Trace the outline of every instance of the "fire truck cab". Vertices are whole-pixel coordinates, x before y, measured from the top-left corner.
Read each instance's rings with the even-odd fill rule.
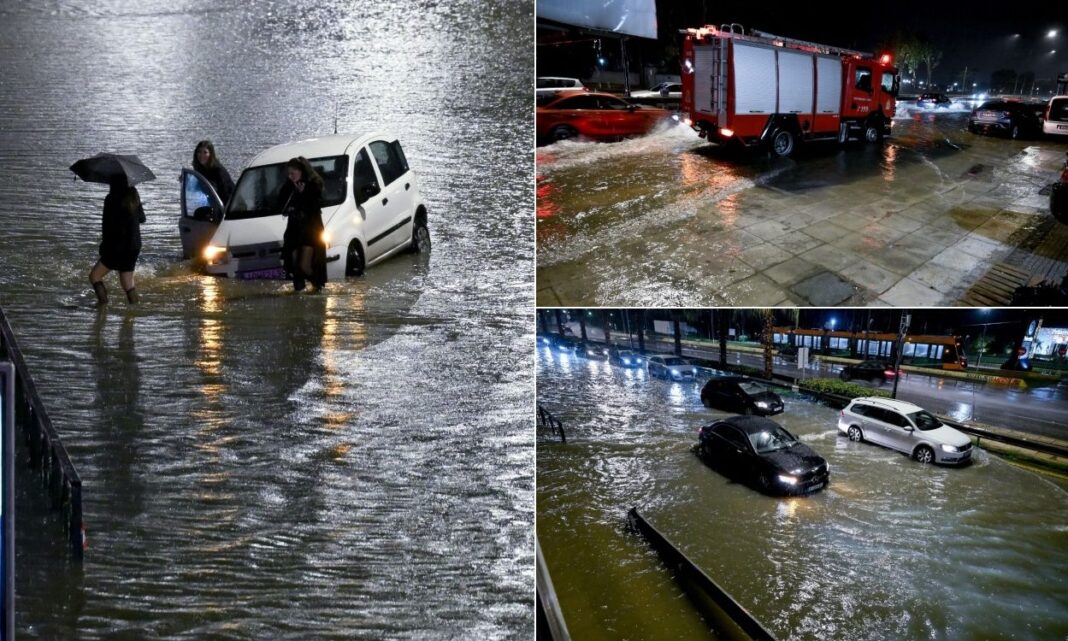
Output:
[[[829,140],[878,142],[890,134],[900,80],[888,54],[877,58],[872,54],[786,38],[754,30],[746,35],[738,24],[718,28],[712,26],[683,30],[681,111],[686,115],[688,124],[710,142],[741,144],[748,147],[766,147],[779,156],[789,156],[801,141]]]

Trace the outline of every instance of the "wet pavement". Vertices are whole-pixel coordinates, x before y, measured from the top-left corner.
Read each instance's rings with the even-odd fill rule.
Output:
[[[698,425],[728,414],[701,407],[696,382],[674,383],[649,379],[645,373],[538,349],[538,401],[563,421],[568,437],[566,446],[544,432],[538,439],[538,536],[570,630],[575,639],[709,639],[705,625],[649,545],[624,528],[625,511],[634,506],[782,641],[1011,638],[1028,641],[1064,638],[1068,633],[1068,560],[1062,543],[1068,527],[1068,493],[1064,488],[977,449],[974,464],[961,468],[924,466],[897,452],[836,436],[837,411],[785,394],[786,413],[774,417],[830,462],[830,486],[812,497],[772,498],[726,479],[691,453]]]
[[[0,303],[11,321],[47,409],[82,477],[89,550],[80,568],[66,560],[64,534],[55,515],[42,509],[38,480],[20,467],[17,481],[16,632],[19,639],[529,639],[532,635],[534,437],[530,429],[532,315],[532,5],[484,2],[385,4],[184,1],[75,3],[63,0],[0,8],[0,56],[5,62],[0,108],[0,225]],[[234,178],[255,154],[272,145],[333,132],[336,102],[340,132],[382,129],[398,134],[428,204],[433,250],[429,257],[398,256],[370,269],[366,277],[329,283],[321,295],[294,295],[284,281],[235,281],[202,276],[179,258],[177,177],[199,139],[211,138]],[[148,220],[136,276],[142,303],[129,309],[111,275],[112,305],[98,313],[86,276],[97,255],[104,187],[72,181],[71,162],[103,150],[138,153],[159,177],[140,188]],[[498,78],[490,96],[470,91],[475,78]]]
[[[538,149],[538,305],[654,306],[695,305],[931,306],[952,304],[993,265],[1023,248],[1011,262],[1022,266],[1031,253],[1045,256],[1040,275],[1054,277],[1068,273],[1068,253],[1063,244],[1041,245],[1053,225],[1042,189],[1058,178],[1068,144],[1055,140],[1009,140],[966,132],[967,109],[918,111],[903,103],[888,142],[881,146],[812,145],[791,159],[747,158],[702,141],[686,126],[667,127],[646,137],[611,144],[566,141]]]

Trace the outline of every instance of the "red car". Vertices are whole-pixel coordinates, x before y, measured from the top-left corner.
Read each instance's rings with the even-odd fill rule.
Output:
[[[673,117],[671,111],[632,104],[611,94],[592,93],[569,93],[536,108],[536,130],[539,139],[554,142],[579,136],[596,140],[614,140],[648,133],[660,123]]]

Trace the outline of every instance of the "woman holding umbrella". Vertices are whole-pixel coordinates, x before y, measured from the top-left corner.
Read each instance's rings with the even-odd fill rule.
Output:
[[[99,259],[90,271],[89,278],[100,304],[108,303],[107,291],[102,279],[110,271],[118,271],[120,283],[130,303],[137,303],[139,298],[135,288],[133,273],[142,245],[139,225],[146,220],[137,189],[127,184],[126,178],[116,178],[110,184],[110,190],[104,201],[102,224],[102,240],[99,247]]]
[[[99,247],[99,259],[90,272],[89,279],[100,304],[108,303],[107,291],[102,279],[109,271],[118,271],[120,283],[130,303],[138,303],[133,276],[134,268],[141,249],[140,224],[146,220],[138,192],[133,185],[139,182],[155,179],[155,175],[136,156],[103,153],[73,163],[70,169],[85,181],[107,183],[111,187],[104,201],[102,225],[102,240]]]

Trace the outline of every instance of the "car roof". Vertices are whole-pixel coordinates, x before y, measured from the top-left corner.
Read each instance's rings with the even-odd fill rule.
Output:
[[[559,94],[556,100],[544,104],[542,107],[548,107],[559,101],[576,96],[583,96],[606,97],[612,98],[626,102],[625,98],[604,92],[597,92],[567,91],[569,92]]]
[[[285,162],[294,157],[303,156],[307,158],[315,158],[347,154],[350,148],[357,148],[374,139],[396,140],[397,138],[384,132],[372,132],[363,134],[336,134],[276,145],[260,153],[249,163],[249,167],[280,163]]]
[[[879,397],[860,397],[853,400],[851,404],[861,402],[870,405],[893,410],[904,413],[911,413],[924,410],[923,408],[910,402]]]
[[[712,425],[716,425],[725,423],[735,427],[743,431],[747,435],[761,432],[768,429],[781,428],[782,426],[768,418],[755,416],[732,416],[717,422]]]

